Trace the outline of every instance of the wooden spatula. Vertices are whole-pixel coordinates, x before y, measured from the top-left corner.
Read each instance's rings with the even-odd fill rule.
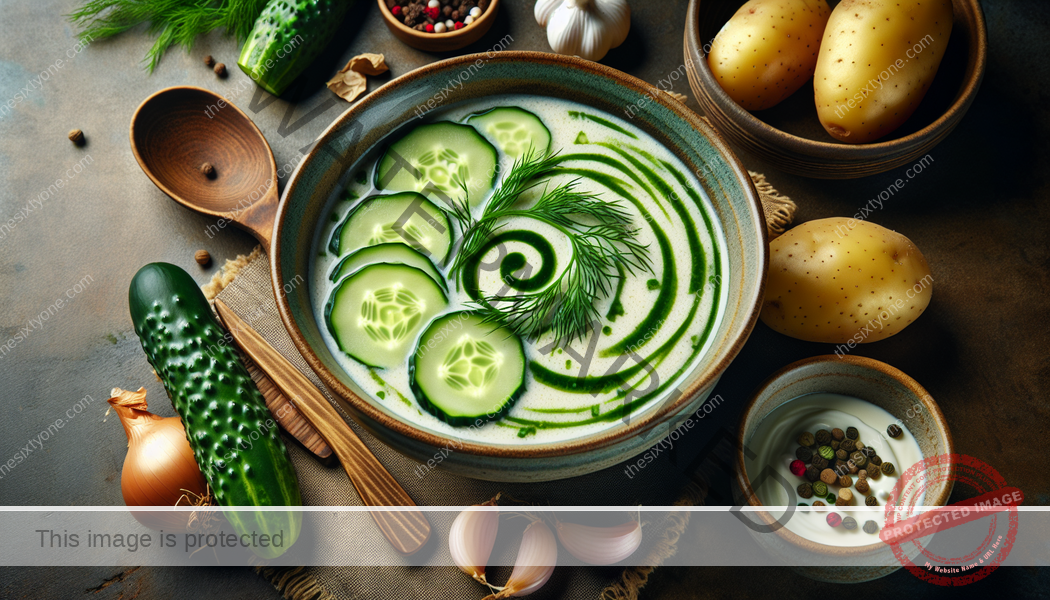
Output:
[[[236,343],[266,374],[288,399],[321,435],[337,456],[364,504],[368,506],[416,506],[412,499],[376,458],[316,387],[221,300],[215,299],[215,307],[221,318],[227,325]],[[384,536],[400,554],[409,555],[421,549],[429,539],[430,525],[420,510],[410,511],[374,511],[370,513]]]

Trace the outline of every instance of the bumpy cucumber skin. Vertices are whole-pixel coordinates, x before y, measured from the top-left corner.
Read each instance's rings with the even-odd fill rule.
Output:
[[[261,87],[271,94],[278,96],[283,93],[296,77],[312,63],[331,40],[354,0],[271,0],[262,11],[242,49],[237,65]]]
[[[223,343],[223,333],[212,314],[209,304],[194,280],[182,268],[166,263],[151,263],[141,268],[130,283],[129,304],[134,327],[149,361],[161,379],[176,410],[180,414],[197,462],[210,485],[212,493],[220,506],[302,506],[302,501],[297,476],[270,412],[245,367],[228,343]],[[254,546],[252,550],[266,559],[279,556],[296,541],[301,528],[301,513],[297,511],[252,513],[227,511],[225,516],[239,533],[273,534],[283,530],[283,547]]]
[[[497,412],[471,416],[453,416],[448,414],[432,402],[417,381],[416,374],[417,367],[416,362],[417,352],[413,352],[409,357],[408,371],[410,387],[413,394],[420,406],[439,419],[454,427],[463,427],[475,425],[490,420],[499,420],[511,409],[526,390],[524,361],[519,385],[511,394],[507,401]],[[472,315],[483,317],[481,313],[473,311],[461,311],[457,313],[450,313],[440,316],[432,322],[419,335],[420,344],[426,338],[426,334],[434,324],[446,318],[461,314]],[[518,340],[524,356],[524,345],[519,338]]]

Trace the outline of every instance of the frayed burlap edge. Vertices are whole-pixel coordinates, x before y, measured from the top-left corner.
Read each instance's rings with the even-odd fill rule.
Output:
[[[606,587],[599,596],[600,600],[638,600],[641,589],[646,585],[651,574],[668,559],[676,555],[679,538],[689,526],[691,512],[671,512],[668,517],[672,522],[661,537],[650,551],[645,560],[646,566],[634,566],[625,568],[621,575],[620,580]],[[693,476],[674,506],[704,506],[709,487],[708,469],[701,467]]]
[[[750,176],[759,195],[766,220],[770,241],[782,234],[791,223],[798,206],[787,196],[781,195],[766,179],[764,174],[748,171]]]
[[[256,572],[274,586],[284,599],[291,600],[336,600],[334,596],[320,586],[319,582],[303,566],[298,567],[255,567]]]
[[[244,267],[262,254],[262,250],[261,246],[256,246],[249,255],[238,255],[234,260],[227,260],[223,267],[217,272],[213,276],[210,282],[200,287],[204,294],[209,301],[213,300],[223,289],[233,281]]]

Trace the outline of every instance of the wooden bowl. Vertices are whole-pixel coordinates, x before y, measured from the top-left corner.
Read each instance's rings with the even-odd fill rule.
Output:
[[[801,396],[816,393],[842,394],[862,399],[884,409],[899,420],[915,438],[925,459],[941,456],[948,457],[949,468],[954,468],[954,444],[946,421],[938,405],[925,389],[912,378],[892,366],[870,358],[848,355],[826,355],[805,359],[784,367],[760,385],[745,408],[738,432],[732,483],[737,502],[758,509],[764,507],[749,478],[745,453],[754,456],[748,446],[764,418],[776,408]],[[752,538],[770,554],[785,564],[810,566],[792,568],[810,579],[839,583],[853,583],[871,580],[890,574],[902,566],[889,545],[881,541],[861,546],[833,546],[812,541],[776,524],[776,517],[765,510],[755,510],[749,520],[763,523],[774,531],[769,532],[748,528]],[[925,506],[946,506],[953,486],[950,481],[932,481],[925,493]],[[902,474],[912,465],[902,465],[897,467]]]
[[[391,13],[384,0],[377,0],[383,19],[393,35],[411,47],[428,52],[447,52],[457,50],[477,41],[490,29],[494,22],[499,8],[499,0],[491,0],[489,7],[471,24],[457,31],[441,33],[430,33],[420,32],[404,25]]]
[[[687,13],[684,44],[685,62],[691,88],[704,113],[732,144],[787,172],[820,179],[849,179],[872,175],[917,162],[950,133],[963,117],[976,95],[985,71],[987,59],[987,34],[984,16],[977,0],[953,0],[954,18],[953,31],[943,60],[927,94],[914,114],[885,140],[867,144],[845,144],[834,140],[821,126],[815,109],[812,81],[777,106],[755,113],[748,112],[731,99],[717,83],[706,62],[710,42],[742,3],[738,0],[691,0]]]

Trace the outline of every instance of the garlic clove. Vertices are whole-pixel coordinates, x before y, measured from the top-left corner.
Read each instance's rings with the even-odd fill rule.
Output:
[[[640,523],[635,520],[612,527],[596,527],[570,523],[558,523],[556,527],[558,538],[567,551],[579,560],[592,565],[611,565],[627,559],[639,548],[642,540],[642,531]]]
[[[504,588],[496,594],[488,596],[483,600],[496,600],[505,598],[526,596],[538,590],[550,579],[557,561],[557,541],[553,532],[543,521],[537,519],[526,527],[510,578]]]
[[[625,0],[538,0],[534,9],[534,15],[538,23],[546,29],[549,44],[556,53],[576,56],[595,61],[604,57],[610,49],[619,46],[626,40],[630,27],[630,7]]]
[[[465,573],[480,583],[488,585],[485,576],[485,569],[496,539],[500,516],[498,511],[469,508],[460,513],[453,522],[449,535],[449,547],[454,563]],[[496,506],[498,496],[478,506]]]

